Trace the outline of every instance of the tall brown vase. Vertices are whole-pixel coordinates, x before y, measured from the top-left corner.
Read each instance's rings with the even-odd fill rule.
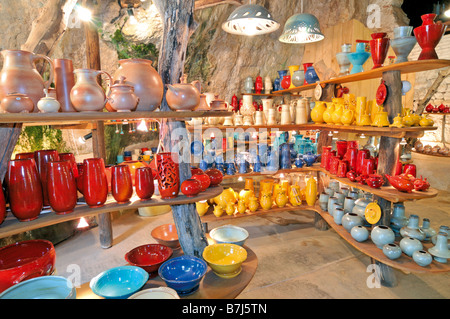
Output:
[[[73,71],[74,71],[73,66],[72,60],[66,59],[54,59],[55,77],[55,83],[57,100],[58,100],[61,106],[61,112],[77,112],[73,106],[70,97],[70,92],[72,88],[75,84],[75,79]]]

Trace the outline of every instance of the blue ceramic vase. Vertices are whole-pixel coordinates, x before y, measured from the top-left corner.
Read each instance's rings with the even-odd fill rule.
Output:
[[[318,82],[319,80],[319,78],[313,66],[309,66],[311,67],[308,67],[306,72],[305,73],[305,79],[308,84],[312,84]]]
[[[363,66],[364,64],[371,55],[370,53],[366,51],[365,46],[366,48],[366,44],[363,42],[357,42],[355,52],[348,53],[347,57],[352,65],[352,70],[351,68],[350,74],[354,74],[357,73],[362,72],[364,71]]]
[[[323,192],[319,195],[319,204],[320,208],[324,211],[328,211],[328,203],[329,195],[327,193]]]
[[[338,208],[336,207],[333,212],[333,217],[334,221],[337,225],[341,225],[342,223],[342,219],[344,215],[344,210],[342,208]]]
[[[422,243],[418,240],[414,238],[410,237],[405,237],[400,240],[400,243],[399,243],[402,250],[405,254],[411,257],[414,252],[418,250],[422,250],[424,248],[423,247]]]
[[[351,232],[351,230],[354,226],[363,225],[363,220],[359,215],[352,213],[347,213],[343,216],[342,221],[342,226],[349,232]]]
[[[357,225],[357,226],[352,227],[350,233],[351,235],[356,241],[361,242],[366,241],[369,237],[369,232],[367,228],[361,225]]]
[[[400,229],[400,235],[403,237],[410,237],[418,239],[419,241],[423,241],[425,239],[426,235],[419,227],[419,216],[414,214],[409,216],[408,224]]]
[[[429,253],[423,250],[418,250],[414,252],[412,256],[413,260],[420,266],[425,267],[431,264],[433,258],[432,257]]]
[[[394,243],[390,243],[383,246],[383,252],[385,256],[392,260],[396,259],[400,257],[402,253],[402,249],[396,244]]]
[[[383,246],[387,244],[394,243],[395,239],[395,235],[392,229],[391,230],[388,226],[382,225],[378,225],[373,228],[370,234],[371,238],[373,242],[378,248],[383,249]]]

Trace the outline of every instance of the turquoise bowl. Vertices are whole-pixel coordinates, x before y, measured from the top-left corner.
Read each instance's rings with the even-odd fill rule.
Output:
[[[142,288],[149,278],[149,274],[142,268],[134,266],[121,266],[109,269],[99,274],[90,280],[90,288],[98,296],[108,299],[126,299]]]
[[[76,299],[76,290],[71,281],[63,277],[57,276],[42,276],[23,281],[9,288],[0,294],[0,299]]]

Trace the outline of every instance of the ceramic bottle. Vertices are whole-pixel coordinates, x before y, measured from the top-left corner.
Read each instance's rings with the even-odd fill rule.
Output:
[[[400,233],[402,237],[410,237],[418,239],[419,241],[423,241],[425,239],[426,235],[419,227],[419,219],[418,215],[413,214],[409,216],[409,219],[408,224],[400,229]]]

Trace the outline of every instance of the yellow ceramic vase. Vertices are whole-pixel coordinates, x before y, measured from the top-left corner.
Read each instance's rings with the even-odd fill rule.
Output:
[[[323,117],[323,113],[324,113],[326,109],[325,102],[321,101],[316,101],[315,107],[312,109],[311,114],[311,118],[313,122],[317,124],[321,124],[324,123]]]
[[[215,205],[213,212],[213,214],[217,217],[218,217],[222,216],[223,212],[223,208],[219,205]]]
[[[255,212],[259,207],[258,198],[257,199],[254,195],[252,198],[251,196],[248,207],[251,212]]]
[[[226,211],[225,209],[226,214],[230,216],[234,214],[235,210],[235,204],[231,202],[229,202],[226,207]]]
[[[201,216],[205,215],[208,210],[209,206],[208,202],[209,201],[206,200],[202,201],[196,202],[196,208],[199,215],[200,216]]]
[[[358,125],[361,126],[370,126],[371,124],[370,116],[367,114],[363,114],[360,121]]]
[[[245,184],[244,188],[247,189],[252,190],[254,193],[254,183],[252,178],[246,178],[245,180]]]
[[[354,111],[350,109],[345,109],[341,117],[341,121],[344,126],[348,126],[352,124],[354,121]]]
[[[344,94],[343,97],[344,101],[344,105],[351,109],[355,111],[356,109],[356,99],[354,94],[348,93],[350,94]]]
[[[261,181],[260,180],[259,189],[259,199],[261,199],[262,195],[267,194],[270,196],[272,196],[274,181],[273,179],[266,179]]]
[[[399,113],[398,116],[394,118],[393,123],[390,125],[388,126],[393,127],[401,128],[405,126],[402,123],[402,118]]]
[[[332,114],[334,113],[335,109],[335,104],[331,102],[327,102],[326,105],[327,106],[325,111],[323,114],[323,119],[325,123],[330,124],[334,124],[332,118]]]
[[[287,204],[288,200],[288,198],[285,192],[283,191],[279,191],[275,199],[275,202],[278,207],[283,207]]]
[[[298,185],[294,185],[290,187],[289,196],[289,201],[293,206],[297,206],[301,205],[301,193],[300,188]]]
[[[414,124],[414,120],[412,116],[410,114],[410,109],[406,109],[405,111],[406,115],[404,116],[402,120],[402,124],[408,127],[413,125]]]
[[[335,110],[332,115],[332,120],[335,125],[342,125],[341,118],[343,111],[343,104],[335,104]]]
[[[295,71],[299,70],[300,66],[298,65],[291,65],[293,66],[288,66],[289,71],[290,73],[291,79],[293,78],[294,74]],[[291,82],[289,89],[294,88],[295,88],[295,86],[292,82],[292,79]]]
[[[363,115],[366,114],[366,97],[357,97],[356,102],[356,108],[355,113],[356,121],[356,125],[361,125]]]
[[[380,107],[376,102],[375,100],[371,100],[367,103],[368,105],[369,113],[367,114],[370,114],[371,122],[373,122],[377,113],[380,111]]]
[[[317,198],[317,183],[315,179],[315,178],[312,177],[307,180],[305,193],[306,201],[309,206],[314,206]]]
[[[261,204],[262,209],[267,210],[271,209],[273,204],[272,196],[269,194],[263,194],[261,197],[260,202],[260,206]]]

